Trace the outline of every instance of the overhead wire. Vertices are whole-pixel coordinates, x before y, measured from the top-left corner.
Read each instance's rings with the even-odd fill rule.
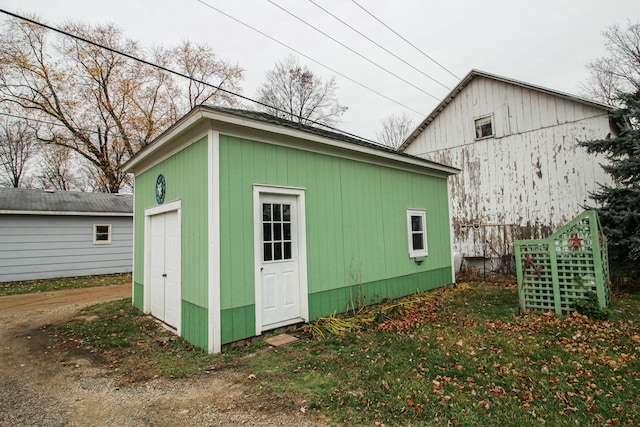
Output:
[[[438,101],[441,99],[417,86],[395,73],[363,55],[330,35],[323,31],[276,3],[272,0],[266,0],[270,3],[284,12],[301,22],[348,50],[356,55],[389,74],[414,88],[419,91]]]
[[[374,89],[359,82],[309,56],[260,30],[240,20],[202,0],[197,0],[198,2],[211,9],[244,26],[256,32],[307,59],[361,87],[381,97],[413,112],[420,115],[424,116],[425,114],[414,109],[377,91]]]
[[[289,112],[274,107],[270,105],[212,84],[189,76],[185,74],[118,50],[66,31],[14,13],[0,8],[0,12],[7,15],[44,28],[49,30],[105,50],[135,61],[187,79],[192,81],[221,91],[244,100],[266,107],[270,108],[281,113],[290,114]],[[376,144],[380,143],[351,133],[314,120],[309,120],[309,122],[326,128],[339,133],[368,142]],[[422,114],[381,94],[378,94],[389,100],[418,113]]]
[[[352,0],[352,2],[377,21],[404,41],[441,68],[460,81],[460,78],[447,68],[441,64],[436,60],[423,51],[400,34],[369,11],[355,0]]]
[[[317,3],[313,0],[307,0],[312,4],[326,13],[370,42],[376,46],[400,61],[411,68],[418,72],[427,78],[448,90],[451,90],[451,88],[413,65],[402,58],[392,51],[386,48],[357,29],[328,10]]]

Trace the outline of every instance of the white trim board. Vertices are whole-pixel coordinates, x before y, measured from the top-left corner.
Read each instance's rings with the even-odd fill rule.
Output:
[[[220,217],[219,160],[219,133],[214,130],[208,130],[208,170],[207,174],[208,180],[208,214],[207,218],[208,230],[208,351],[214,353],[221,352],[221,326],[220,322],[221,316],[220,287]]]

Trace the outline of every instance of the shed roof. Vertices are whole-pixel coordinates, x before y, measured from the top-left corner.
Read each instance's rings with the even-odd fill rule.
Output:
[[[134,171],[138,165],[151,156],[154,151],[178,134],[193,125],[194,122],[204,118],[214,122],[254,129],[258,129],[267,132],[301,138],[323,146],[355,152],[406,164],[432,170],[440,174],[449,175],[459,173],[459,169],[415,156],[348,134],[343,134],[291,121],[262,112],[205,105],[200,105],[193,109],[137,154],[125,164],[125,171],[130,172]]]
[[[133,198],[131,194],[121,194],[54,191],[34,189],[0,188],[0,214],[33,214],[58,215],[118,216],[132,216],[133,210]]]
[[[402,151],[414,140],[418,137],[421,132],[451,103],[456,96],[476,78],[481,77],[521,87],[572,101],[608,111],[612,111],[614,108],[605,104],[570,94],[517,80],[497,75],[479,70],[473,69],[467,74],[420,124],[407,138],[399,148]]]

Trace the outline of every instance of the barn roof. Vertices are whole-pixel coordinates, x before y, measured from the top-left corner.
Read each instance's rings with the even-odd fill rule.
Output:
[[[613,107],[591,100],[548,88],[489,73],[484,71],[473,69],[468,73],[420,124],[407,138],[403,144],[398,149],[403,151],[412,141],[416,139],[423,130],[450,104],[457,95],[461,92],[476,78],[481,77],[521,87],[572,101],[608,111],[612,111]]]
[[[54,215],[118,216],[132,216],[133,210],[133,199],[131,194],[121,194],[99,193],[55,191],[36,189],[0,188],[0,214],[31,214]]]
[[[451,175],[459,173],[459,169],[411,155],[349,134],[340,133],[291,121],[262,112],[204,105],[198,105],[137,154],[125,164],[125,171],[134,172],[139,165],[154,156],[153,151],[160,151],[159,148],[178,134],[193,126],[195,122],[204,118],[217,125],[235,126],[236,131],[241,127],[303,139],[329,150],[336,152],[357,152],[364,155],[394,162],[398,165],[404,164],[445,175]]]

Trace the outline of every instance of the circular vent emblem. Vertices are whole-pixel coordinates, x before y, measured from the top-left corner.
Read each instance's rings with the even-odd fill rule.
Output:
[[[161,174],[160,174],[157,179],[156,184],[156,200],[158,204],[162,204],[164,202],[166,190],[166,184],[165,177]]]

